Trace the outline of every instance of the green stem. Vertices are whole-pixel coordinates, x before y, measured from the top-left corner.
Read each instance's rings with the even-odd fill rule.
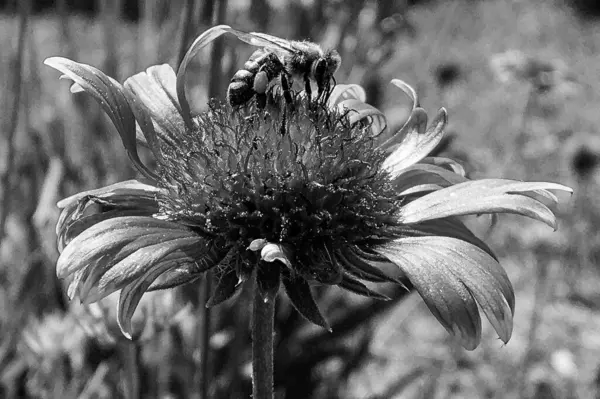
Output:
[[[124,381],[126,398],[131,399],[140,399],[140,372],[139,368],[138,343],[127,339],[122,338],[120,341],[121,350],[123,358],[123,366],[125,371],[124,376],[126,377]]]
[[[212,330],[212,309],[205,306],[211,294],[212,277],[209,271],[200,283],[199,299],[200,307],[198,311],[198,319],[196,329],[196,341],[194,347],[198,352],[198,365],[194,377],[195,384],[198,388],[196,399],[207,399],[209,394],[211,378],[210,357],[210,341]]]
[[[201,399],[207,399],[208,397],[210,380],[212,380],[210,365],[210,341],[212,334],[212,308],[204,306],[202,307],[203,317],[201,351],[201,372],[202,376],[201,393]],[[211,296],[212,288],[212,273],[207,272],[204,281],[204,296],[202,304],[206,304]]]
[[[253,305],[252,330],[252,365],[253,399],[274,399],[273,382],[273,346],[274,322],[275,300],[265,302],[258,289],[258,284],[255,283]]]

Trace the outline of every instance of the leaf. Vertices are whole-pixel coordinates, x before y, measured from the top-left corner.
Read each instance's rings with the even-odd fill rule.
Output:
[[[313,295],[307,282],[302,278],[284,277],[282,281],[287,295],[295,309],[310,322],[326,329],[331,332],[331,329],[326,320],[320,311],[314,299]]]
[[[82,89],[93,97],[101,106],[116,127],[125,148],[131,160],[138,170],[146,177],[154,181],[158,181],[158,176],[147,168],[142,162],[137,151],[136,130],[136,120],[123,91],[122,86],[116,81],[92,66],[78,63],[62,57],[51,57],[44,60],[45,64],[62,72],[64,76],[72,80]]]
[[[347,275],[344,275],[341,282],[337,285],[344,289],[359,295],[379,300],[390,300],[390,298],[385,295],[372,290],[367,287],[359,281]]]
[[[503,342],[507,342],[510,338],[512,330],[512,318],[514,310],[514,290],[505,272],[495,259],[481,249],[464,241],[455,238],[435,237],[411,237],[398,239],[375,248],[375,250],[396,264],[407,276],[436,318],[452,335],[456,335],[466,349],[472,350],[480,343],[481,323],[477,306],[479,304]]]
[[[205,307],[209,308],[218,305],[234,296],[241,286],[235,268],[229,266],[224,272],[220,274],[218,282],[211,296],[207,302]]]
[[[401,223],[409,224],[428,220],[462,215],[486,213],[513,213],[537,219],[555,228],[556,224],[555,217],[551,210],[539,201],[528,196],[532,193],[539,195],[540,190],[558,190],[570,192],[573,190],[565,186],[553,183],[537,182],[523,182],[501,179],[484,179],[473,181],[468,181],[435,191],[417,199],[403,206],[398,215]]]

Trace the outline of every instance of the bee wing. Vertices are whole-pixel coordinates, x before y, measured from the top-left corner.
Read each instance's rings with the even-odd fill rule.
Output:
[[[293,47],[291,46],[289,41],[267,34],[256,32],[247,33],[231,28],[226,31],[235,35],[240,40],[254,46],[267,48],[276,52],[281,51],[289,53],[295,53],[298,51]]]

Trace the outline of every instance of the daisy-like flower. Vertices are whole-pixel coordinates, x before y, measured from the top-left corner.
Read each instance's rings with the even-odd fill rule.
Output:
[[[310,291],[311,284],[335,285],[356,293],[380,299],[387,298],[365,286],[364,282],[398,282],[417,290],[438,321],[468,349],[474,349],[480,341],[481,323],[478,304],[505,343],[511,337],[514,297],[512,285],[489,247],[466,228],[459,216],[486,213],[514,213],[532,217],[555,227],[554,214],[539,199],[557,202],[550,190],[571,191],[566,186],[550,183],[531,183],[499,179],[467,180],[461,166],[452,160],[426,156],[443,137],[447,111],[442,108],[430,124],[413,88],[398,80],[391,81],[414,101],[409,120],[394,135],[386,131],[386,116],[365,102],[365,91],[358,85],[336,85],[326,103],[296,93],[290,106],[275,94],[264,110],[257,110],[252,102],[242,109],[232,109],[229,105],[212,103],[207,111],[192,117],[183,84],[188,61],[205,45],[228,30],[223,25],[208,30],[194,42],[177,74],[167,65],[154,66],[126,80],[123,86],[92,67],[61,58],[49,58],[44,62],[75,82],[74,91],[86,91],[98,100],[116,126],[128,154],[145,179],[127,181],[68,197],[57,204],[63,210],[56,229],[61,253],[57,266],[58,276],[69,281],[68,295],[91,303],[119,290],[118,320],[124,333],[130,335],[132,314],[144,292],[190,282],[212,269],[217,282],[209,307],[231,298],[252,275],[264,300],[273,300],[282,287],[297,310],[314,324],[329,328]],[[156,166],[151,168],[140,161],[136,142],[143,142],[155,156]],[[387,274],[391,266],[400,270],[400,277]]]

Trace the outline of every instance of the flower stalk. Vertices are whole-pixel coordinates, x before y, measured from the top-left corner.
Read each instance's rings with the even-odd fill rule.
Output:
[[[253,393],[252,398],[257,399],[272,399],[274,396],[273,385],[273,358],[274,348],[273,350],[275,300],[270,298],[265,298],[261,293],[259,289],[254,289],[252,324],[252,371]]]
[[[210,340],[212,332],[212,307],[202,306],[201,311],[198,331],[200,335],[200,343],[199,347],[200,363],[198,379],[199,383],[200,399],[208,399],[209,385],[211,379],[210,356]],[[211,286],[211,273],[209,272],[201,282],[200,293],[200,297],[201,303],[207,303],[210,298],[212,289]]]

